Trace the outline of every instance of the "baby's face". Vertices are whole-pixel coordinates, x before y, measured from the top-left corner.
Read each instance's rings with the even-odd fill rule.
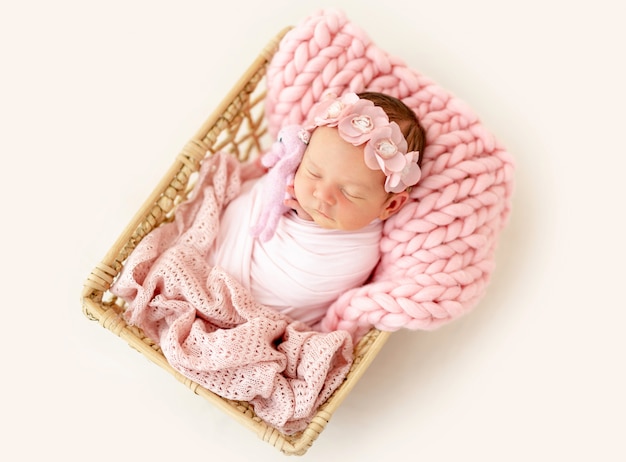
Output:
[[[369,169],[364,163],[363,146],[354,146],[341,138],[336,128],[322,126],[315,128],[294,179],[295,196],[301,206],[320,227],[331,229],[354,230],[362,228],[377,218],[383,220],[398,210],[405,200],[403,193],[396,195],[389,194],[384,189],[385,176],[382,171]]]

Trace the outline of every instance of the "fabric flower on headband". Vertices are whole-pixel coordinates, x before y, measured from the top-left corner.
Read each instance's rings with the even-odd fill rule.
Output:
[[[337,127],[340,135],[344,140],[356,146],[364,145],[364,161],[371,170],[381,170],[386,176],[385,188],[387,192],[398,193],[415,184],[420,180],[421,170],[417,163],[419,156],[419,151],[406,152],[408,146],[399,126],[396,122],[391,122],[383,109],[367,99],[360,99],[357,94],[350,92],[339,98],[333,95],[329,96],[313,106],[305,124],[307,131],[319,126]]]

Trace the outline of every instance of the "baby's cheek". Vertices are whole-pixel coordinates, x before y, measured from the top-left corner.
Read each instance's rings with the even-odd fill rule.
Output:
[[[302,181],[302,176],[297,174],[299,173],[297,171],[296,174],[293,180],[293,187],[295,198],[298,199],[304,196],[304,190],[305,188],[304,181]]]

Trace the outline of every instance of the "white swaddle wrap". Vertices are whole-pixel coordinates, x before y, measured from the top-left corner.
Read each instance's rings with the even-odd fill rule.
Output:
[[[323,229],[313,222],[300,219],[293,211],[282,216],[273,238],[266,242],[261,242],[250,235],[250,227],[257,219],[261,211],[264,176],[257,180],[248,181],[243,185],[240,195],[231,202],[223,213],[218,235],[208,261],[212,265],[221,267],[238,280],[251,292],[256,301],[285,313],[293,318],[313,325],[321,319],[329,305],[346,290],[362,285],[367,279],[379,260],[380,255],[379,244],[383,225],[378,219],[358,231],[347,231]]]

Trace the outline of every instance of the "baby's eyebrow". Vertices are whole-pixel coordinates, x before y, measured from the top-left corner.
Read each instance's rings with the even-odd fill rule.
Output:
[[[372,191],[372,187],[371,184],[358,181],[351,181],[348,179],[343,184],[344,188],[351,189],[349,190],[357,195],[365,195]]]
[[[314,164],[310,162],[303,162],[302,165],[306,171],[311,172],[318,172],[319,170],[319,168]]]
[[[314,164],[315,166],[315,161],[313,160],[313,156],[309,153],[305,151],[302,161],[308,162],[310,164]]]
[[[369,187],[365,185],[357,183],[346,183],[345,187],[352,195],[363,196],[367,195],[370,191]]]
[[[310,156],[305,156],[302,161],[306,168],[317,170],[320,170],[320,167],[312,160]]]

